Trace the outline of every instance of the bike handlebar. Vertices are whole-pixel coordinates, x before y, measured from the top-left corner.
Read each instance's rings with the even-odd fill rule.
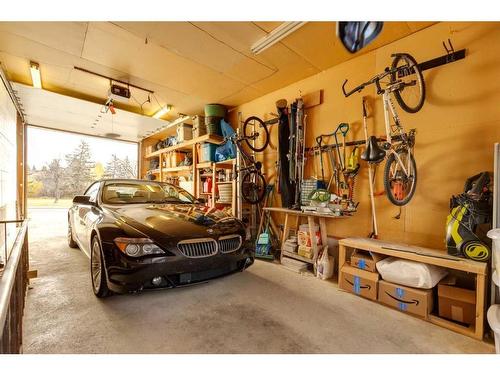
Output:
[[[377,93],[380,94],[384,91],[383,90],[380,85],[379,81],[388,75],[393,73],[399,69],[397,68],[389,69],[387,66],[382,73],[378,74],[368,81],[361,84],[348,92],[346,91],[345,87],[348,81],[347,78],[342,85],[342,90],[345,97],[349,97],[351,95],[356,92],[360,92],[367,86],[373,84],[375,84],[377,88]]]

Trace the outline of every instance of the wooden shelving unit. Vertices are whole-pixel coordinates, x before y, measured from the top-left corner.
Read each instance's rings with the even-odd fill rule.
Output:
[[[485,306],[487,263],[484,263],[450,256],[441,251],[414,246],[386,242],[379,240],[364,238],[347,238],[339,241],[339,261],[338,266],[339,273],[343,265],[347,263],[348,255],[355,249],[365,250],[370,252],[423,263],[435,265],[441,267],[464,272],[474,275],[476,287],[476,317],[475,324],[467,326],[447,320],[431,313],[427,319],[423,318],[422,319],[451,330],[477,339],[482,340],[484,333]]]
[[[176,134],[176,125],[188,122],[188,117],[182,120],[176,121],[174,125],[169,125],[141,141],[140,145],[141,165],[141,177],[144,178],[148,172],[154,174],[159,181],[165,181],[168,177],[175,176],[183,176],[191,173],[193,180],[191,193],[197,198],[204,198],[210,206],[226,206],[231,205],[233,214],[236,215],[237,210],[236,193],[237,184],[236,180],[230,181],[217,181],[217,170],[232,170],[235,165],[235,160],[231,160],[220,162],[205,161],[201,162],[198,153],[198,145],[204,143],[209,143],[218,145],[224,142],[224,138],[218,135],[208,134],[188,140],[173,146],[164,148],[150,152],[145,152],[159,141]],[[193,162],[191,166],[161,167],[168,154],[177,151],[192,152]],[[227,185],[232,184],[232,197],[231,202],[223,201],[217,201],[217,192],[218,186]],[[203,182],[206,178],[212,178],[212,192],[202,192]],[[151,170],[148,169],[151,159],[158,158],[158,168]],[[206,169],[211,169],[210,173],[205,172]]]

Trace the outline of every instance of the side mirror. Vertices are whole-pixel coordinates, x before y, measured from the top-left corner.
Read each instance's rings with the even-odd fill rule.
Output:
[[[73,202],[74,204],[93,205],[93,202],[90,202],[90,196],[82,195],[78,195],[73,198]]]

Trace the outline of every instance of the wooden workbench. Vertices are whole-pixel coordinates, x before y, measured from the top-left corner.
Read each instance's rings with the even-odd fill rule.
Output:
[[[273,207],[265,207],[264,210],[280,213],[285,215],[284,226],[281,242],[280,263],[284,256],[312,264],[314,264],[318,256],[319,250],[318,246],[314,240],[316,235],[314,232],[315,219],[318,219],[321,236],[322,247],[327,245],[327,236],[326,219],[344,219],[348,216],[338,216],[309,212],[305,212],[283,208]],[[311,259],[306,258],[294,253],[284,250],[284,242],[288,239],[290,230],[291,228],[292,216],[295,216],[295,223],[294,228],[298,230],[300,218],[302,217],[306,217],[310,232],[311,242],[313,249],[313,258]]]
[[[480,262],[451,256],[443,251],[408,245],[386,242],[379,240],[364,238],[347,238],[339,241],[339,275],[341,268],[347,261],[349,253],[356,249],[366,250],[371,252],[433,265],[474,274],[476,279],[476,315],[475,324],[469,327],[444,319],[431,313],[426,320],[443,327],[474,338],[482,340],[484,332],[485,304],[487,268],[487,263]]]

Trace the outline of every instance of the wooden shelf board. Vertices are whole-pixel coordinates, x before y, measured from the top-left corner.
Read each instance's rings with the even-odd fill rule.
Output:
[[[281,250],[283,254],[284,257],[288,257],[311,264],[314,264],[314,262],[312,259],[306,258],[298,254],[290,252],[285,250]]]
[[[230,168],[232,169],[234,165],[236,159],[230,159],[232,160],[227,160],[219,162],[216,162],[215,165],[216,168]]]
[[[192,166],[179,166],[177,167],[163,168],[163,172],[173,172],[188,171],[192,170]]]
[[[194,144],[201,143],[205,142],[215,144],[220,144],[224,142],[223,137],[216,135],[211,134],[207,134],[202,136],[195,138],[173,146],[161,149],[146,155],[145,158],[147,159],[158,156],[163,153],[179,150],[186,150],[191,149]]]
[[[155,169],[147,171],[150,172],[152,174],[159,174],[160,172],[160,170],[158,169]]]
[[[212,166],[212,162],[201,162],[196,165],[196,168],[201,169],[207,168],[211,168]]]
[[[214,203],[219,204],[230,205],[233,203],[231,202],[217,201]]]

